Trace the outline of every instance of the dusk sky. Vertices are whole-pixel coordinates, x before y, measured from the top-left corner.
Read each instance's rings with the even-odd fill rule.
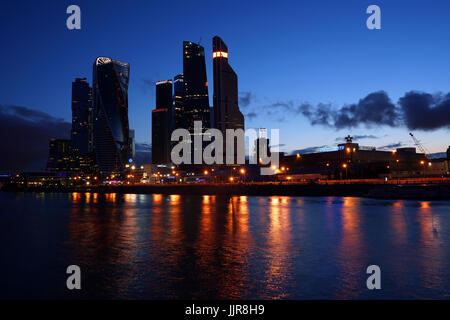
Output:
[[[182,73],[182,40],[198,42],[205,47],[211,106],[212,102],[212,36],[219,35],[229,46],[229,62],[239,76],[240,108],[245,117],[245,128],[280,128],[282,151],[337,145],[337,139],[348,135],[369,137],[358,140],[359,144],[380,147],[413,146],[408,133],[412,130],[430,152],[444,152],[449,145],[450,107],[448,95],[450,84],[450,18],[450,3],[446,1],[206,1],[118,1],[114,0],[76,1],[4,1],[0,13],[0,24],[2,75],[0,79],[0,102],[2,113],[8,113],[6,106],[19,106],[42,112],[69,122],[71,118],[71,82],[77,77],[86,77],[92,82],[92,64],[97,56],[104,56],[130,63],[129,110],[130,127],[136,130],[137,143],[151,143],[151,111],[155,103],[155,82]],[[66,25],[66,7],[75,3],[81,7],[81,30],[67,30]],[[366,9],[371,3],[381,7],[381,30],[369,30],[366,26]],[[346,113],[348,122],[342,122],[339,111],[344,106],[356,104],[374,91],[373,103],[355,105],[347,110],[371,109],[363,116]],[[428,96],[428,102],[417,107],[414,99],[426,97],[422,93],[441,94],[440,98]],[[377,116],[392,105],[396,113],[381,119]],[[330,112],[325,119],[316,114],[318,104],[326,104],[318,109]],[[407,96],[400,105],[398,100],[412,90],[420,92],[419,96]],[[384,91],[391,101],[383,100],[386,96],[378,91]],[[426,113],[428,107],[437,109]]]

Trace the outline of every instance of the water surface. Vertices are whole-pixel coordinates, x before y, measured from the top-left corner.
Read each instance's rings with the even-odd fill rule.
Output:
[[[0,193],[0,244],[1,298],[202,299],[311,299],[450,298],[450,202],[378,200],[346,197],[285,197],[156,195],[75,193],[70,194],[18,193]],[[82,273],[82,291],[66,290],[66,267],[72,264],[80,266]],[[382,290],[369,291],[366,286],[366,267],[373,264],[379,265],[382,273]]]

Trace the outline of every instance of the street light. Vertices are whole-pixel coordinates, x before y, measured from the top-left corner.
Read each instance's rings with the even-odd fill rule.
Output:
[[[341,166],[346,169],[346,179],[348,179],[348,165],[345,163]]]

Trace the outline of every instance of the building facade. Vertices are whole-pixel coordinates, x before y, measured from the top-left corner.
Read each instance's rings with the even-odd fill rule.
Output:
[[[92,113],[92,89],[91,87],[85,78],[76,78],[74,82],[72,82],[72,98],[71,102],[72,114],[71,147],[73,152],[80,155],[85,155],[92,152],[92,126],[93,122]]]
[[[123,172],[124,166],[130,157],[129,138],[128,105],[128,91],[129,73],[130,67],[128,63],[125,63],[105,57],[98,57],[95,61],[93,68],[93,95],[94,117],[94,148],[99,171],[102,176],[107,176],[114,173],[120,174]]]
[[[173,123],[172,80],[166,80],[164,81],[160,81],[156,83],[156,108],[152,112],[152,164],[169,164],[170,162],[171,140],[170,142],[172,123]]]
[[[228,48],[221,38],[216,35],[213,39],[213,65],[214,87],[213,101],[214,117],[214,127],[222,132],[224,139],[224,144],[223,151],[226,152],[226,130],[231,129],[235,130],[240,129],[244,130],[244,117],[239,108],[238,101],[238,77],[228,62],[229,55]],[[238,145],[237,141],[229,142],[234,144],[233,157],[236,164],[236,157]],[[245,146],[244,149],[238,151],[245,155]]]

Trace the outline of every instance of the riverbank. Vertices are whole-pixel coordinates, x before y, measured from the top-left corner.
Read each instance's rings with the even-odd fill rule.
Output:
[[[268,184],[243,184],[183,184],[163,185],[159,184],[151,185],[132,185],[100,186],[82,186],[66,188],[39,187],[19,188],[12,186],[3,187],[2,191],[19,192],[85,192],[98,193],[163,194],[202,195],[231,195],[268,196],[278,195],[279,196],[341,196],[364,197],[387,199],[443,200],[450,200],[450,184],[408,185],[396,185],[388,184],[384,185],[364,184],[335,184],[331,185],[315,184],[282,184],[278,183]]]

